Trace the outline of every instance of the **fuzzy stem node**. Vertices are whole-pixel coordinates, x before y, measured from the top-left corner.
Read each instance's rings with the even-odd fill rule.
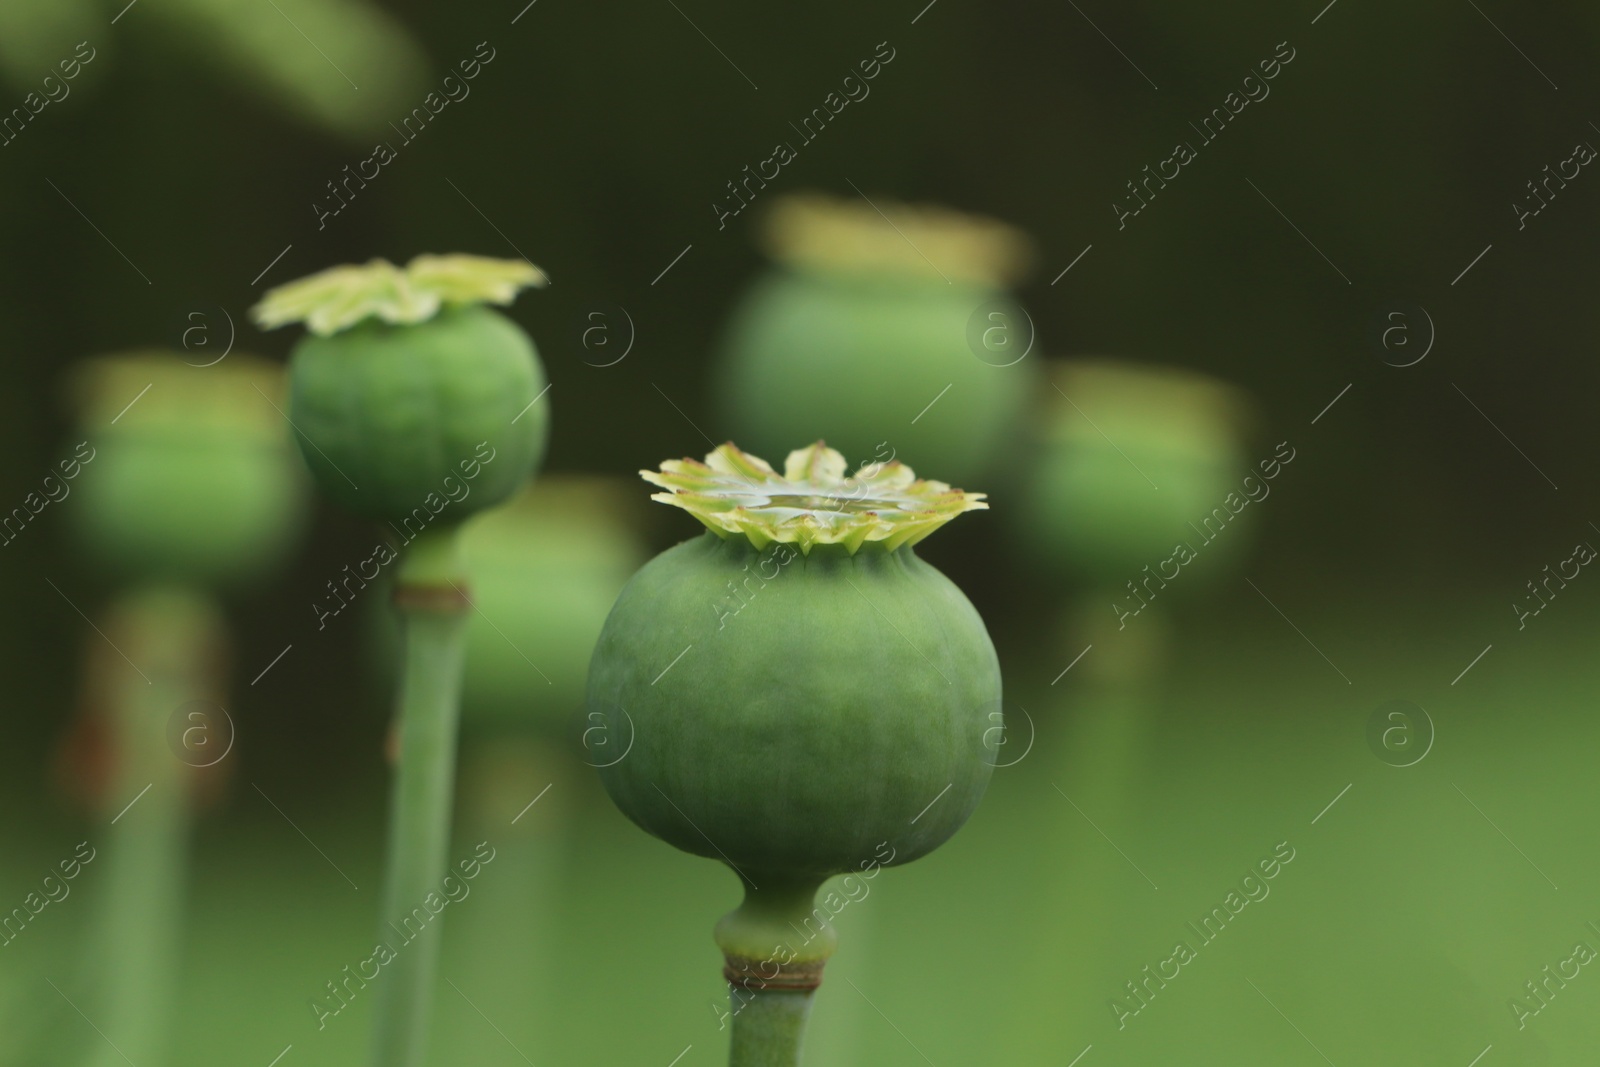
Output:
[[[837,933],[815,906],[815,896],[824,879],[785,877],[760,872],[756,881],[746,877],[744,902],[718,922],[714,935],[725,957],[724,977],[729,981],[732,1027],[729,1067],[796,1067],[815,989],[820,985],[824,966],[837,945]]]

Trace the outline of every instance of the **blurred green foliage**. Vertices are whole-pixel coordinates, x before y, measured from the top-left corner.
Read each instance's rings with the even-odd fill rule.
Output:
[[[155,23],[146,30],[158,34],[187,67],[201,68],[209,79],[223,81],[328,132],[352,136],[365,133],[379,116],[398,108],[409,93],[418,91],[426,61],[417,39],[390,14],[364,0],[269,0],[264,4],[241,0],[150,0],[135,18]],[[15,0],[0,10],[0,73],[14,88],[32,89],[80,39],[98,42],[115,35],[108,23],[130,13],[136,3],[76,0]],[[337,42],[338,63],[321,50],[316,41]],[[329,79],[329,67],[344,81]]]

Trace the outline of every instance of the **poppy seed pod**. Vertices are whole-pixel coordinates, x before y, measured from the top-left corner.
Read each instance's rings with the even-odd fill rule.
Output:
[[[819,433],[849,456],[884,458],[890,455],[953,478],[968,479],[990,468],[1012,434],[1033,386],[1033,361],[1023,358],[1031,344],[1031,325],[1004,293],[1030,257],[1026,237],[1005,224],[940,208],[798,196],[780,200],[765,220],[765,248],[777,266],[758,281],[734,309],[723,341],[718,385],[720,410],[739,438],[767,453]]]
[[[989,781],[993,762],[984,738],[1002,690],[996,654],[982,620],[958,587],[913,552],[913,544],[963,511],[986,507],[977,495],[916,478],[903,463],[871,464],[849,478],[841,454],[820,444],[790,454],[783,475],[728,443],[700,462],[671,460],[643,477],[667,490],[653,498],[686,509],[710,530],[661,554],[633,576],[610,613],[591,661],[587,706],[630,736],[628,753],[600,771],[617,807],[642,828],[685,851],[723,861],[743,877],[747,900],[717,927],[730,982],[751,989],[804,992],[817,986],[834,934],[813,908],[814,891],[831,875],[903,863],[928,853],[953,835],[975,809]],[[795,931],[820,927],[825,936],[801,938]]]
[[[1247,543],[1239,534],[1218,539],[1219,525],[1211,516],[1249,470],[1241,439],[1251,413],[1247,398],[1231,386],[1192,371],[1120,361],[1062,361],[1051,369],[1054,384],[1032,470],[1016,528],[1017,535],[1040,561],[1060,571],[1099,581],[1117,581],[1170,554],[1180,542],[1213,558],[1236,557]]]
[[[281,562],[305,523],[307,487],[274,404],[281,404],[285,384],[280,366],[237,354],[221,365],[199,368],[166,351],[144,351],[91,359],[71,381],[85,440],[71,462],[63,462],[61,490],[76,534],[97,561],[123,579],[215,585],[249,580]]]
[[[532,340],[512,321],[483,303],[509,304],[520,288],[545,284],[544,275],[528,263],[455,255],[417,257],[402,270],[383,260],[334,268],[273,290],[255,310],[257,323],[268,328],[303,319],[310,332],[292,352],[289,414],[306,461],[322,490],[353,513],[398,524],[408,517],[435,515],[449,507],[453,522],[507,499],[542,462],[549,431],[545,376]]]

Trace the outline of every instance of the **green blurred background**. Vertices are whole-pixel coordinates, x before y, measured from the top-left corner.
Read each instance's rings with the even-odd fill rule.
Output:
[[[1011,221],[1036,239],[1038,264],[1019,292],[1046,355],[1132,358],[1206,371],[1253,397],[1252,460],[1287,439],[1298,451],[1252,519],[1251,548],[1125,631],[1085,584],[1046,574],[1007,534],[1024,487],[1001,478],[989,513],[965,518],[923,552],[960,582],[991,624],[1014,703],[1037,729],[1027,758],[1002,770],[970,827],[932,858],[886,874],[838,920],[842,946],[816,1009],[810,1063],[840,1063],[1439,1063],[1589,1064],[1600,1041],[1600,981],[1586,967],[1520,1030],[1509,1000],[1600,932],[1593,709],[1600,603],[1581,577],[1523,630],[1507,603],[1594,531],[1596,196],[1583,173],[1518,229],[1527,183],[1600,136],[1594,99],[1600,12],[1582,5],[1245,3],[1220,11],[1176,4],[816,5],[406,4],[11,0],[0,12],[0,108],[17,106],[84,40],[95,58],[0,151],[1,505],[20,501],[76,442],[62,390],[82,356],[141,345],[184,346],[201,363],[226,347],[281,358],[291,338],[254,332],[244,313],[266,287],[338,262],[446,249],[531,258],[555,283],[510,310],[538,341],[553,385],[552,471],[622,476],[727,436],[710,401],[712,352],[733,304],[762,269],[752,209],[719,228],[714,203],[880,42],[896,59],[762,195],[807,190],[940,203]],[[199,822],[173,1064],[256,1063],[350,1063],[365,1046],[363,1002],[317,1031],[305,1001],[370,943],[386,790],[382,749],[390,698],[359,617],[313,628],[322,582],[371,549],[365,526],[322,506],[289,574],[228,601],[237,634],[230,709],[240,733],[228,793]],[[558,925],[535,931],[486,871],[449,929],[507,945],[504,960],[446,949],[433,1062],[715,1064],[724,1056],[712,921],[736,902],[734,878],[643,836],[613,810],[585,771],[574,707],[551,808],[566,873],[548,891]],[[77,558],[54,506],[0,554],[6,723],[0,900],[8,908],[92,831],[49,772],[77,699],[87,622],[49,583],[90,615],[107,590]],[[44,981],[66,984],[84,959],[95,868],[0,954],[5,1018],[93,1036]],[[1262,900],[1121,1029],[1109,1005],[1281,840],[1298,850]],[[1285,40],[1294,62],[1124,230],[1111,204]],[[469,88],[321,230],[313,204],[481,41],[495,54]],[[1437,742],[1414,767],[1388,767],[1367,746],[1368,717],[1393,698],[1428,709]],[[634,345],[609,367],[582,339],[595,307],[626,310]],[[543,823],[510,820],[555,774],[494,790],[510,861]],[[692,533],[689,521],[640,506],[628,519],[656,549]],[[1398,311],[1419,347],[1430,319],[1437,341],[1419,363],[1381,341]],[[353,890],[283,817],[286,813],[359,888]],[[517,977],[536,954],[544,977]]]

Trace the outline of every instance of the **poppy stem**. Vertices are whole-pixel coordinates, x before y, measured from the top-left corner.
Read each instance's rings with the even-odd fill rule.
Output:
[[[560,1036],[551,1017],[528,1006],[549,1003],[558,990],[559,975],[551,963],[563,925],[560,896],[568,863],[571,815],[564,810],[574,786],[571,756],[550,740],[479,728],[475,736],[469,695],[462,749],[458,823],[465,842],[503,837],[508,846],[495,859],[495,874],[471,883],[471,904],[453,916],[442,953],[446,973],[471,971],[500,976],[500,982],[472,993],[474,1006],[495,1021],[496,1029],[486,1028],[477,1014],[444,1015],[436,1039],[463,1063],[501,1054],[507,1042],[518,1048],[550,1042]],[[544,783],[538,796],[529,790],[529,783]]]
[[[180,946],[189,848],[193,772],[171,749],[170,719],[186,702],[215,693],[225,623],[205,596],[179,587],[148,588],[119,598],[107,615],[106,627],[140,670],[136,673],[112,656],[90,670],[104,679],[115,764],[105,813],[111,822],[102,829],[106,871],[90,969],[97,1023],[116,1035],[121,1051],[97,1042],[90,1060],[94,1067],[122,1064],[124,1051],[144,1063],[164,1060]]]
[[[720,919],[715,932],[725,960],[724,974],[729,983],[732,1028],[729,1067],[798,1067],[805,1027],[825,963],[835,950],[838,935],[814,904],[822,878],[785,878],[766,871],[745,875],[745,897],[739,908]]]
[[[732,984],[729,995],[736,1014],[733,1019],[729,1067],[799,1067],[805,1028],[814,997],[813,990],[746,989]]]
[[[375,1067],[419,1067],[423,1062],[443,919],[424,903],[438,896],[447,865],[466,626],[471,608],[466,592],[466,575],[459,551],[459,526],[424,531],[409,545],[400,564],[394,600],[402,622],[405,646],[399,714],[399,761],[391,799],[389,833],[379,941],[393,952],[376,987],[374,1035],[370,1063]]]

